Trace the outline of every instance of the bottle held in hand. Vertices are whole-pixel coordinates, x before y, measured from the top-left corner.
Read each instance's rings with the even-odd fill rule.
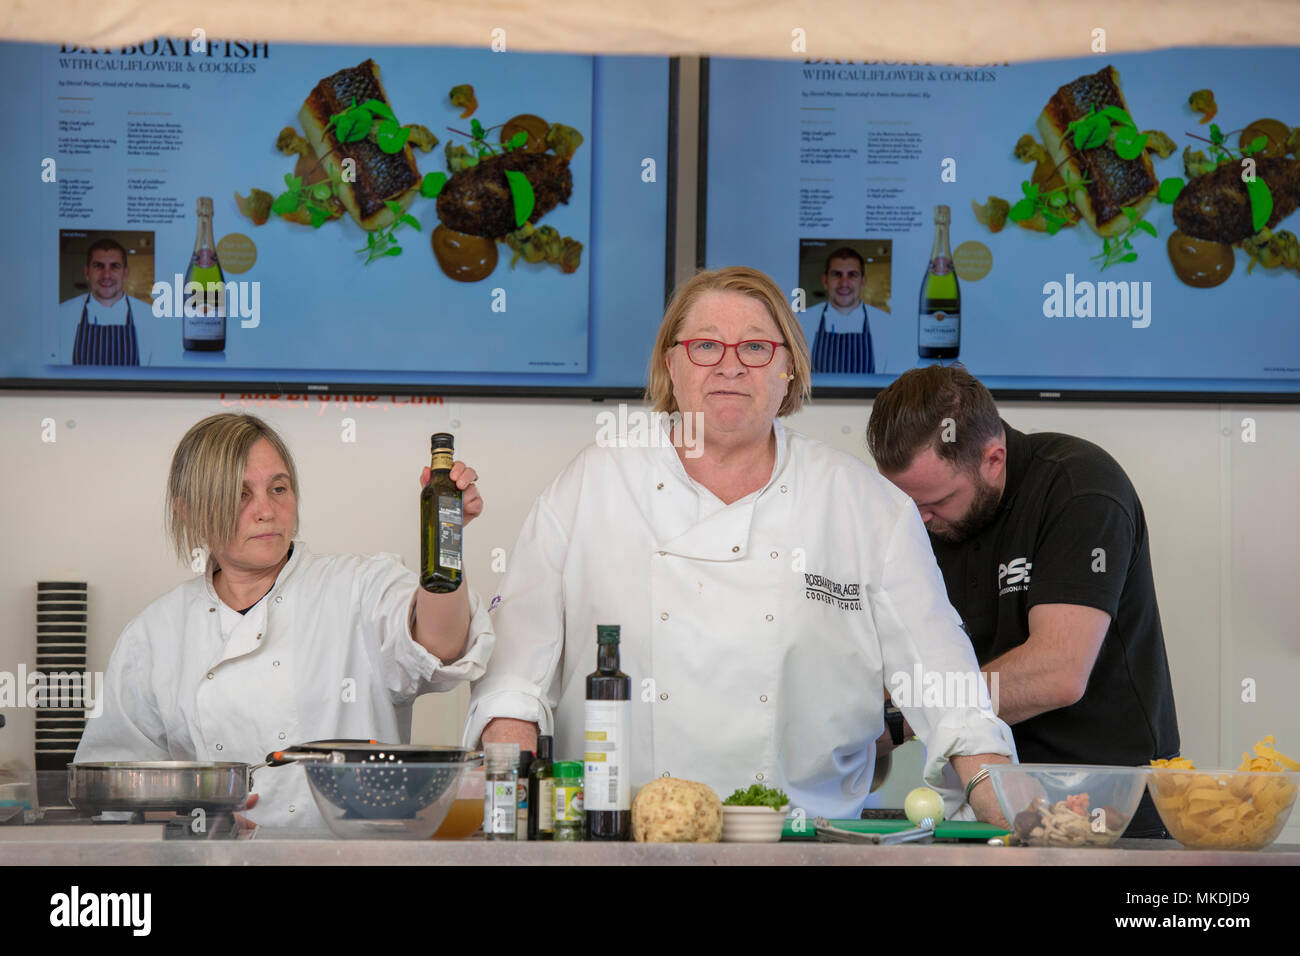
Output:
[[[446,593],[458,590],[463,580],[462,541],[463,516],[461,491],[449,477],[454,457],[454,440],[452,434],[438,433],[431,437],[432,462],[429,482],[421,492],[421,538],[420,583],[425,590],[434,593]]]

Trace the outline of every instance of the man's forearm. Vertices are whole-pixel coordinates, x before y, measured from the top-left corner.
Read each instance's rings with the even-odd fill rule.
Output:
[[[1064,698],[1059,679],[1059,664],[1029,650],[1026,645],[1020,645],[981,667],[991,696],[995,712],[1007,725],[1013,725],[1043,713],[1068,705],[1071,701]]]
[[[415,620],[412,632],[416,641],[445,664],[461,658],[467,648],[470,618],[467,588],[463,586],[452,592],[443,594],[435,594],[417,587],[415,601]]]

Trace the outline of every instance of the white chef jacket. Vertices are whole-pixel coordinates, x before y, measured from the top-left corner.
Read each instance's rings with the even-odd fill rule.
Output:
[[[205,760],[261,763],[270,752],[313,740],[346,738],[398,742],[409,741],[412,703],[419,693],[446,690],[483,674],[494,643],[490,620],[477,595],[470,590],[470,641],[463,657],[446,666],[410,636],[410,606],[419,581],[397,555],[312,555],[300,539],[271,589],[245,616],[223,604],[212,585],[214,563],[210,560],[205,576],[186,582],[154,602],[126,626],[114,650],[105,678],[103,714],[89,721],[77,752],[76,762],[120,760]],[[252,786],[260,801],[246,815],[260,825],[324,827],[301,765],[257,769]]]
[[[492,666],[473,688],[465,741],[476,746],[485,725],[495,716],[534,721],[555,739],[555,759],[581,759],[586,675],[596,669],[596,625],[621,624],[621,669],[631,677],[630,763],[633,786],[664,774],[704,782],[724,797],[755,782],[782,788],[809,816],[856,817],[868,800],[877,739],[883,731],[883,685],[896,672],[973,672],[979,667],[952,605],[913,501],[859,459],[786,429],[777,420],[775,469],[763,489],[727,506],[687,475],[673,447],[585,448],[537,500],[521,532],[492,611],[497,644]],[[1015,754],[1010,729],[989,710],[927,707],[900,707],[928,749],[924,779],[944,793],[949,817],[962,802],[957,779],[946,760],[951,754]]]

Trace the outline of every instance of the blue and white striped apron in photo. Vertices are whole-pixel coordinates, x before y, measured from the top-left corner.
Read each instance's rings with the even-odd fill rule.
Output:
[[[132,316],[129,296],[126,296],[127,319],[124,325],[101,325],[97,319],[93,322],[88,320],[87,308],[90,297],[89,293],[84,303],[73,347],[73,365],[139,366],[140,362],[137,338]]]
[[[861,306],[863,317],[862,332],[835,333],[826,331],[826,302],[812,348],[812,371],[816,373],[874,374],[874,357],[871,337],[865,305]]]

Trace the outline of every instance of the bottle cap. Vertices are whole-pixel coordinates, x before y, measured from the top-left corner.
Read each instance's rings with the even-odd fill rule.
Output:
[[[553,737],[550,735],[539,735],[537,745],[536,760],[543,761],[550,761],[553,757]]]
[[[552,771],[554,778],[576,778],[581,779],[583,775],[583,763],[580,761],[563,761],[554,763]]]
[[[431,436],[431,450],[436,452],[441,449],[445,449],[449,451],[454,450],[454,436],[449,433],[436,433]]]
[[[518,765],[519,776],[523,777],[528,775],[531,765],[535,759],[533,751],[522,751],[519,758]]]
[[[620,641],[620,625],[597,625],[598,645],[611,644],[618,644]]]
[[[212,217],[213,213],[213,201],[211,197],[199,197],[197,200],[196,211],[199,216],[203,216]]]
[[[935,210],[935,218],[934,220],[937,225],[948,225],[950,222],[950,208],[946,205],[936,205]]]

